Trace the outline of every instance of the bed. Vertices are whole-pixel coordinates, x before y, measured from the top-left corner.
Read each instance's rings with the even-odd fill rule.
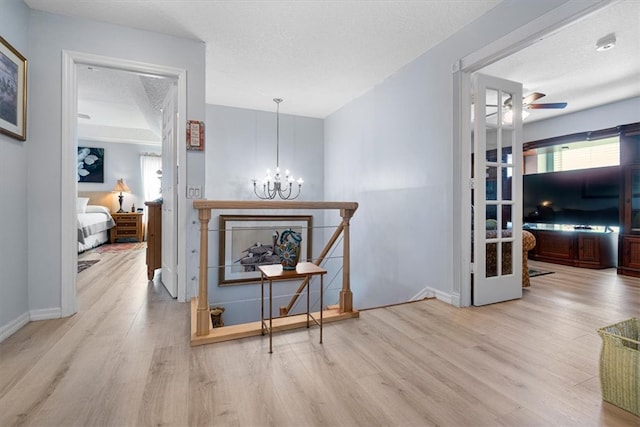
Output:
[[[95,192],[87,194],[79,193],[77,199],[77,226],[78,254],[89,250],[109,241],[109,229],[116,225],[110,214],[110,204],[112,203],[113,195],[107,192]]]

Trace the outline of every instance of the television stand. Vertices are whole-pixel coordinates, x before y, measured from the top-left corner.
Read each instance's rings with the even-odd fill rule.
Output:
[[[526,224],[525,229],[531,232],[536,237],[536,245],[528,254],[529,259],[572,266],[576,267],[598,269],[616,267],[618,258],[618,238],[619,234],[616,228],[600,226],[579,226],[564,224],[536,224]]]

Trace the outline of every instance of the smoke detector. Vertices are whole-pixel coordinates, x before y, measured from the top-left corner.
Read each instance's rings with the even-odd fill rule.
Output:
[[[601,52],[609,50],[615,47],[616,43],[616,37],[614,33],[611,33],[599,39],[596,44],[596,50]]]

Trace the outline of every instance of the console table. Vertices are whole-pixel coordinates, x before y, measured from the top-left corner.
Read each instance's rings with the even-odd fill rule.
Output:
[[[594,226],[590,227],[556,224],[528,224],[523,228],[535,235],[536,241],[536,247],[529,252],[530,259],[578,267],[600,269],[612,267],[616,267],[618,256],[618,239],[619,233],[603,227]]]
[[[310,262],[297,263],[296,270],[284,270],[280,264],[258,266],[261,276],[261,310],[262,336],[268,331],[269,337],[269,353],[272,353],[272,315],[273,311],[272,302],[272,286],[274,280],[284,280],[303,279],[308,278],[307,283],[307,305],[306,309],[307,321],[307,329],[310,325],[310,320],[312,320],[320,327],[320,344],[322,344],[323,306],[323,276],[328,272],[324,269]],[[310,287],[311,279],[315,274],[320,276],[320,310],[319,321],[310,313],[309,306]],[[264,313],[264,285],[266,279],[269,284],[269,291],[268,300],[269,304],[268,317],[268,325]]]

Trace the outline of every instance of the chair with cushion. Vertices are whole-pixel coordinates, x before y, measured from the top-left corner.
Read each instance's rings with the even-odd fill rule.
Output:
[[[534,248],[536,244],[536,240],[533,234],[523,229],[522,234],[522,287],[530,287],[530,280],[528,268],[528,251]],[[497,243],[488,243],[486,250],[486,271],[487,277],[493,277],[497,275]],[[513,273],[511,251],[511,242],[505,242],[502,254],[502,274],[508,274]],[[487,220],[486,231],[486,236],[488,239],[497,237],[497,225],[495,220]],[[509,237],[513,234],[509,228],[501,231],[502,237]]]
[[[530,287],[530,279],[528,267],[528,252],[536,246],[536,240],[534,235],[528,231],[524,230],[522,232],[522,261],[523,265],[522,270],[522,287]]]

